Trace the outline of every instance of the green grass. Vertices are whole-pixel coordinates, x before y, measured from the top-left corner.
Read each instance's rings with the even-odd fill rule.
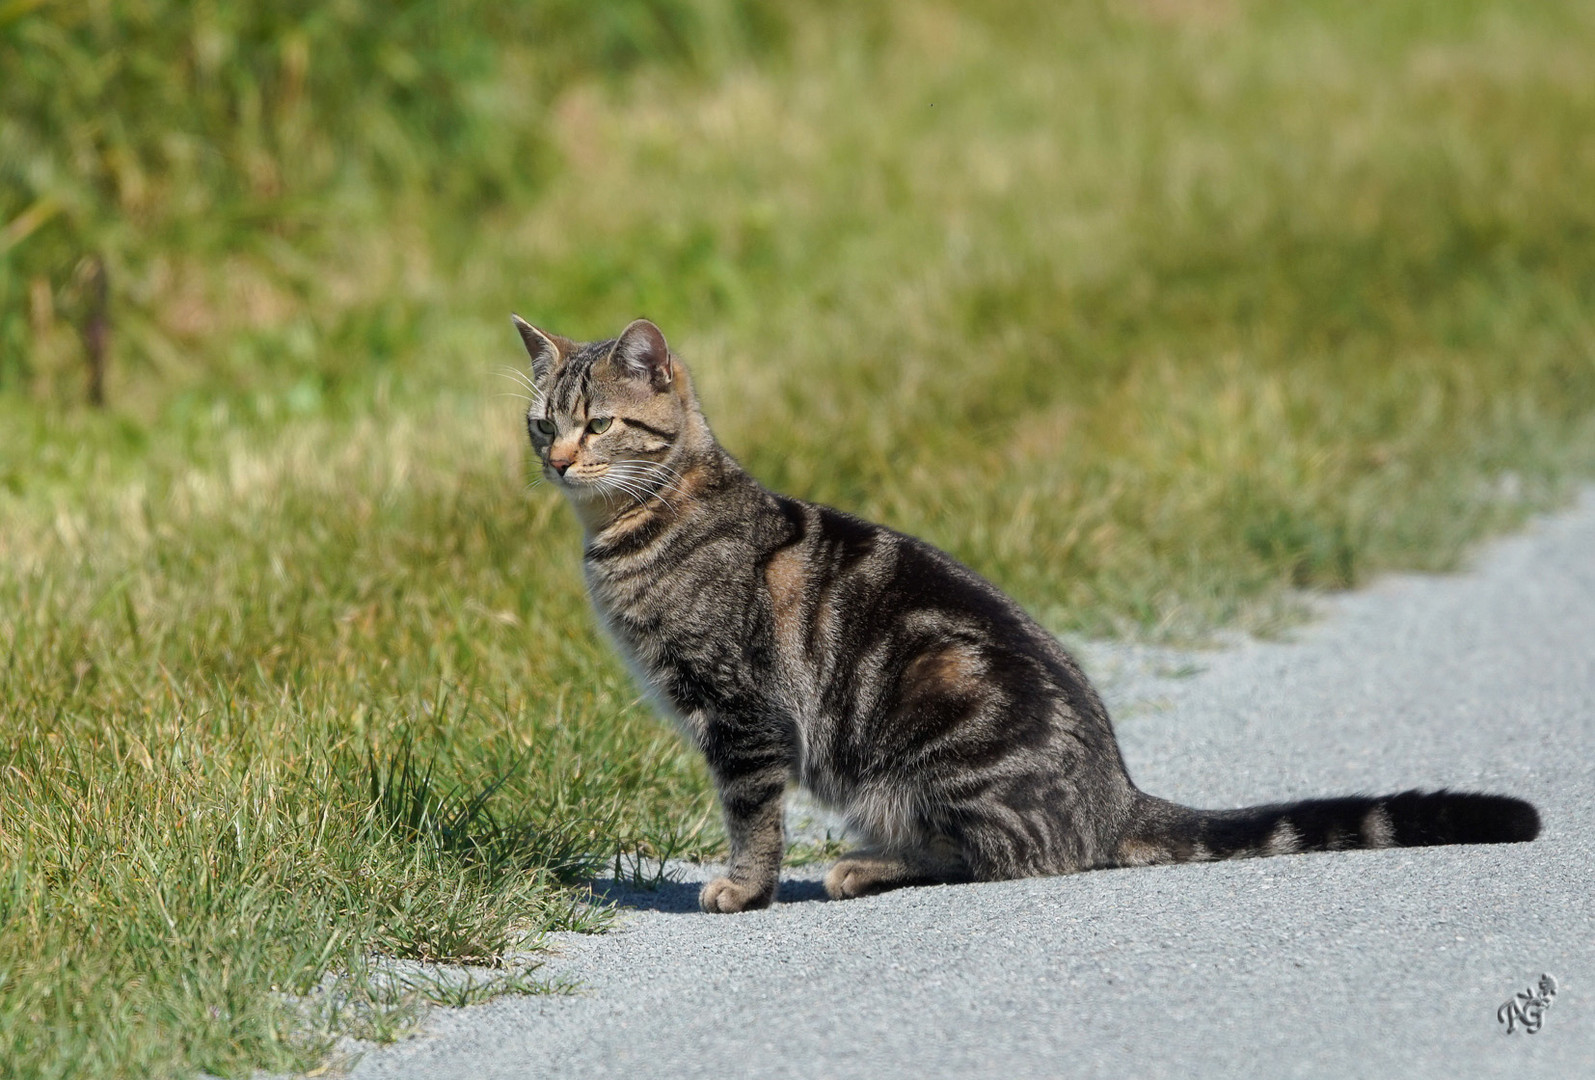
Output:
[[[154,20],[143,29],[81,21],[77,6],[0,5],[0,99],[0,834],[0,1061],[19,1078],[311,1068],[341,1032],[392,1037],[426,1000],[497,991],[419,977],[398,994],[371,957],[509,966],[497,990],[537,988],[511,958],[548,930],[601,926],[572,884],[600,865],[644,876],[647,854],[713,851],[719,829],[700,764],[649,712],[593,627],[581,590],[576,525],[547,488],[529,489],[509,310],[576,338],[612,334],[638,313],[657,319],[688,364],[721,440],[772,487],[848,508],[940,543],[1006,587],[1057,632],[1184,638],[1226,625],[1266,633],[1291,616],[1293,590],[1350,587],[1387,568],[1452,568],[1470,543],[1554,503],[1595,464],[1595,7],[1577,2],[1245,3],[1218,0],[772,7],[750,3],[628,3],[535,25],[468,11],[439,43],[422,6],[386,35],[361,5],[272,17],[220,4],[233,61],[206,69],[217,31],[154,2],[82,10]],[[106,409],[83,407],[84,256],[109,267],[113,332]]]

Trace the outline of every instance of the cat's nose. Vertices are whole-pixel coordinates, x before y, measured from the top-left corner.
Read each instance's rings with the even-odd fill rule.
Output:
[[[560,476],[564,475],[573,462],[573,459],[568,457],[550,457],[549,464]]]

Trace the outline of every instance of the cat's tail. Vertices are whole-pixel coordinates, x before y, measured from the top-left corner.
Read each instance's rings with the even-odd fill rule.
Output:
[[[1524,843],[1538,837],[1541,819],[1534,805],[1510,796],[1444,791],[1429,793],[1414,790],[1395,795],[1338,797],[1220,811],[1197,810],[1142,794],[1131,823],[1115,849],[1114,865],[1133,866],[1278,855],[1303,852],[1462,844]]]

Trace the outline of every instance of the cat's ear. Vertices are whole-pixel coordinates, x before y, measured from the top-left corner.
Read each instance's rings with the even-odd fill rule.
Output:
[[[568,354],[573,343],[557,335],[550,335],[533,326],[517,315],[512,314],[512,320],[530,357],[534,383],[540,385],[549,373],[560,365]]]
[[[607,360],[622,376],[639,379],[647,379],[654,390],[663,391],[671,385],[673,375],[672,360],[665,338],[657,326],[647,319],[637,319],[630,324],[617,340]]]

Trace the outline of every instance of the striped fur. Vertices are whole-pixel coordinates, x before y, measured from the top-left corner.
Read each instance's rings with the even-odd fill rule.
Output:
[[[836,864],[825,883],[834,898],[862,895],[913,883],[1002,879],[1100,868],[1356,848],[1531,840],[1540,826],[1532,805],[1503,796],[1442,793],[1326,799],[1232,811],[1194,811],[1141,793],[1129,779],[1104,706],[1073,658],[1010,599],[966,567],[924,542],[841,512],[768,492],[717,445],[699,409],[686,371],[654,325],[639,319],[615,340],[578,345],[515,320],[532,360],[535,399],[527,428],[546,475],[567,494],[586,532],[585,571],[589,593],[604,626],[654,700],[704,753],[718,787],[730,842],[729,870],[702,890],[704,910],[729,912],[766,905],[775,898],[782,847],[782,795],[793,779],[846,817],[868,846]]]

